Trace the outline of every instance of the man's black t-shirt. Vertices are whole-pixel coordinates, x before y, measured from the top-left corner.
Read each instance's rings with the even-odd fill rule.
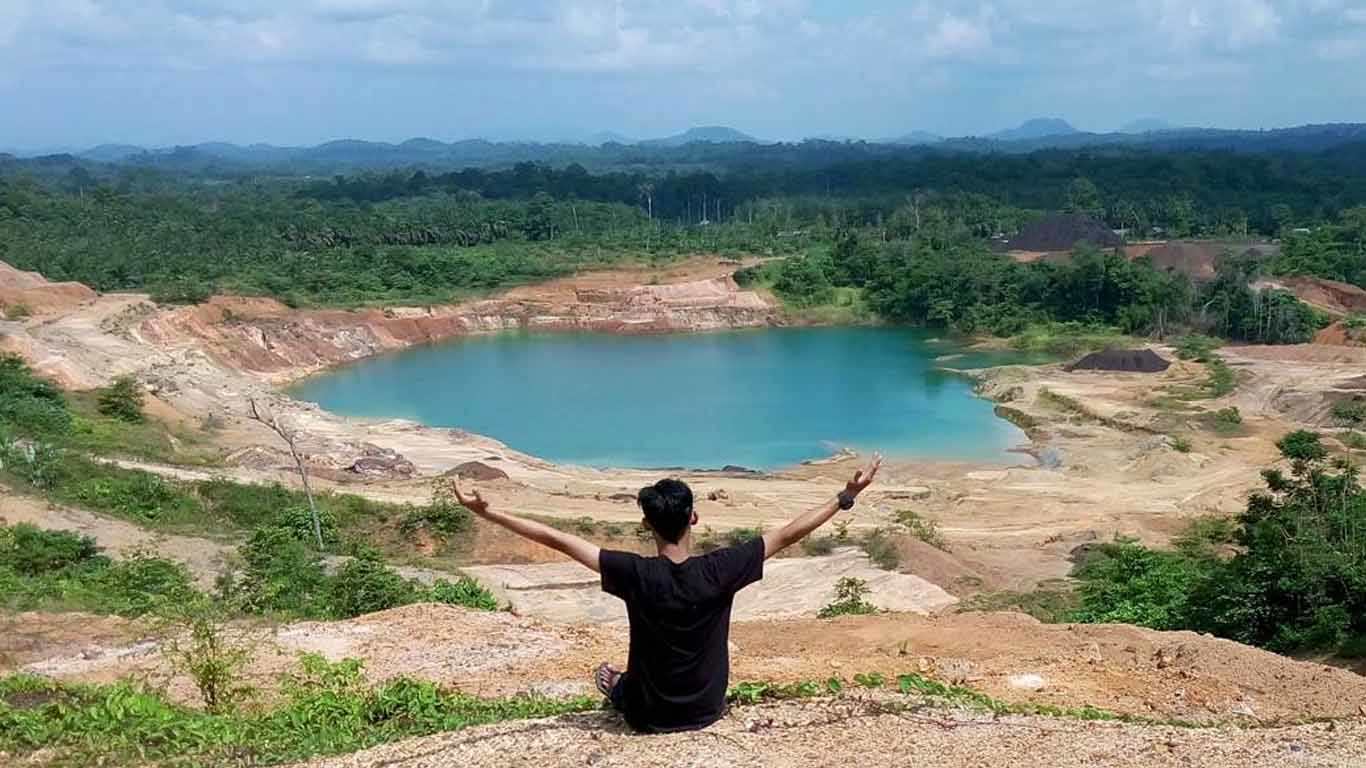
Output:
[[[622,680],[622,706],[628,724],[641,731],[668,732],[702,728],[716,721],[723,714],[729,669],[728,637],[733,596],[738,590],[762,578],[764,546],[761,538],[675,563],[664,557],[644,557],[631,553],[603,550],[599,558],[603,591],[625,600],[630,623],[630,649],[627,673]]]

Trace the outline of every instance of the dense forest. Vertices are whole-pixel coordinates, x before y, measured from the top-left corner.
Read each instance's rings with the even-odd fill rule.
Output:
[[[625,260],[660,260],[697,252],[797,257],[742,277],[763,282],[795,305],[820,305],[839,287],[854,288],[878,316],[895,321],[949,326],[964,331],[1008,334],[1039,321],[1077,321],[1115,326],[1126,332],[1159,335],[1193,329],[1235,339],[1271,342],[1304,341],[1324,320],[1287,294],[1253,291],[1249,285],[1264,274],[1305,274],[1366,285],[1366,145],[1345,145],[1318,154],[1051,150],[1015,155],[906,151],[868,159],[834,148],[824,162],[790,165],[769,160],[762,149],[722,170],[656,169],[591,173],[582,166],[518,165],[437,173],[415,169],[317,179],[294,175],[213,175],[91,163],[66,156],[7,162],[0,177],[0,259],[58,280],[79,280],[102,290],[147,290],[163,301],[196,301],[216,290],[271,295],[299,305],[440,301]],[[1214,280],[1202,284],[1122,256],[1083,247],[1066,263],[1018,264],[1000,253],[1000,242],[1042,216],[1059,211],[1085,215],[1129,236],[1282,240],[1276,254],[1262,258],[1228,255]]]

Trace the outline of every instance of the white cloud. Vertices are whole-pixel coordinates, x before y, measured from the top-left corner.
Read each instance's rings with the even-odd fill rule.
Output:
[[[939,20],[925,41],[927,54],[934,58],[961,56],[978,52],[990,48],[992,43],[991,33],[984,20],[970,20],[950,15]]]

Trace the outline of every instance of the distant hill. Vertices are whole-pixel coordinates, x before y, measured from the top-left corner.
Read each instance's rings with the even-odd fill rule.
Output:
[[[1148,117],[1135,120],[1119,128],[1117,132],[1123,134],[1140,134],[1174,130],[1179,127],[1161,118]]]
[[[924,131],[916,130],[902,136],[887,140],[883,143],[898,145],[925,145],[936,144],[943,141],[944,137],[936,134]]]
[[[680,134],[663,138],[647,140],[639,142],[641,146],[664,147],[679,147],[694,143],[760,143],[759,140],[735,129],[723,126],[704,126],[692,128]]]
[[[609,144],[634,145],[637,140],[616,132],[610,131],[601,131],[590,135],[582,142],[589,146],[601,146]]]
[[[1047,137],[1064,136],[1080,133],[1072,125],[1062,118],[1037,118],[1026,121],[1018,127],[1001,131],[988,135],[987,138],[999,141],[1018,141],[1039,139]]]
[[[125,144],[102,144],[79,153],[80,157],[97,162],[109,162],[114,163],[124,161],[129,157],[147,151],[143,148],[138,146]]]

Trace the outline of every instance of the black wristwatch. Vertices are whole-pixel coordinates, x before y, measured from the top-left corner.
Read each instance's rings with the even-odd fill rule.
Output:
[[[841,490],[837,495],[838,505],[841,510],[850,510],[855,504],[855,496],[845,490]]]

